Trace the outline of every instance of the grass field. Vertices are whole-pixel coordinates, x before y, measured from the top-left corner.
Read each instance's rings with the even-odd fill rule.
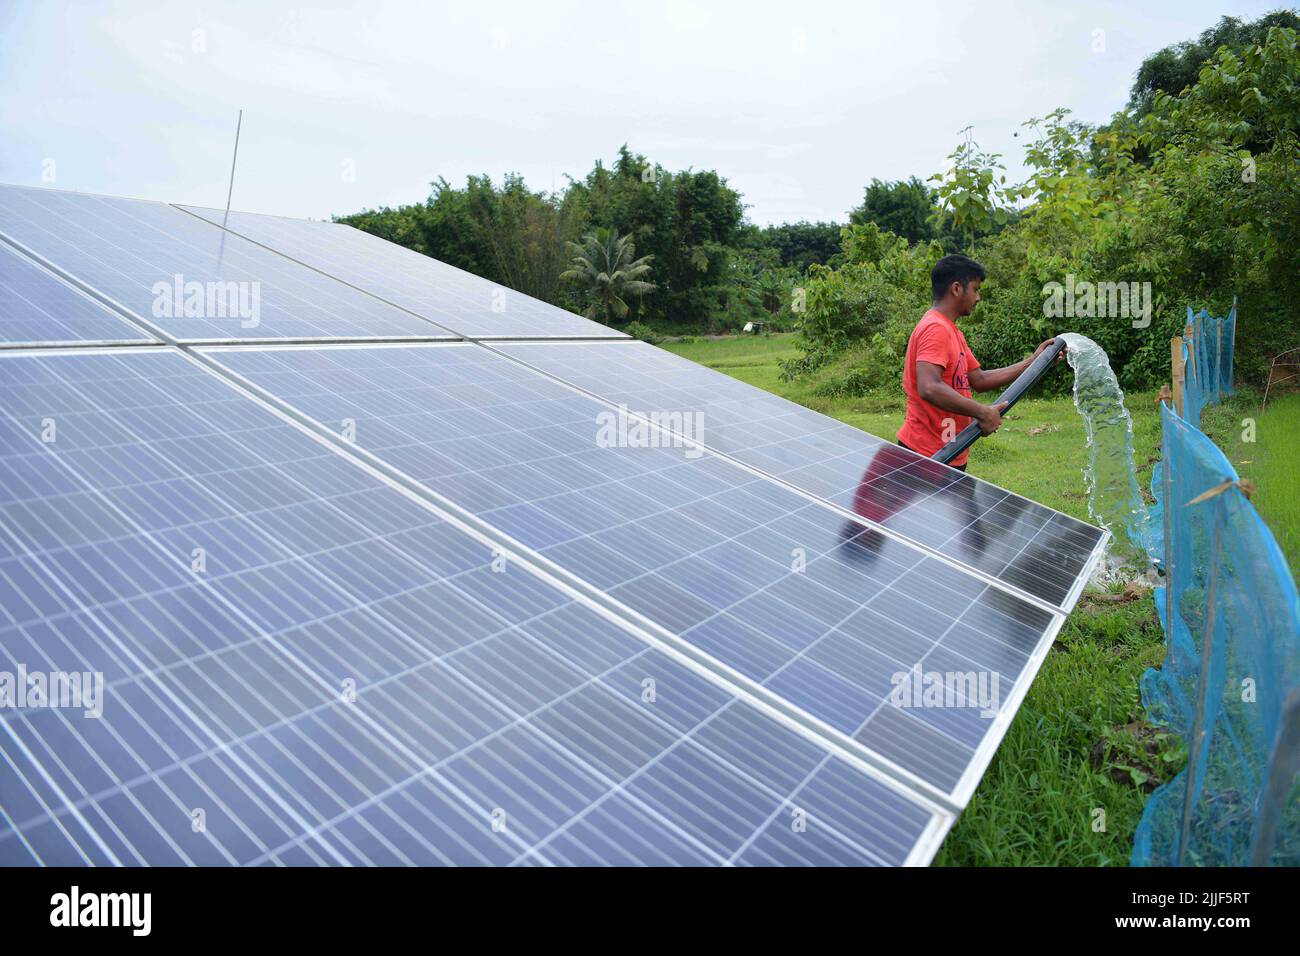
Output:
[[[1177,742],[1145,726],[1138,684],[1143,671],[1164,659],[1163,636],[1148,592],[1131,589],[1120,593],[1086,593],[1064,627],[976,793],[936,859],[939,865],[1127,865],[1146,793],[1181,770],[1185,758]],[[996,437],[977,443],[970,458],[970,473],[1085,520],[1089,517],[1082,473],[1086,433],[1070,399],[1024,400],[1010,413]],[[831,399],[815,396],[808,384],[781,382],[777,360],[798,356],[790,335],[665,343],[664,348],[891,440],[903,416],[902,395]],[[1159,420],[1154,393],[1127,397],[1134,424],[1140,486],[1149,485],[1151,465],[1158,458]],[[1104,832],[1093,829],[1098,808],[1105,811]]]
[[[1289,562],[1293,576],[1300,574],[1300,394],[1293,393],[1271,401],[1265,411],[1261,412],[1259,396],[1253,393],[1238,394],[1220,405],[1207,408],[1202,415],[1202,429],[1222,448],[1239,475],[1256,485],[1252,502],[1268,524]]]

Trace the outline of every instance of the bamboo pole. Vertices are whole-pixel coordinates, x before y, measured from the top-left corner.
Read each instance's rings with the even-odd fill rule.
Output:
[[[1166,642],[1168,647],[1173,647],[1175,594],[1174,581],[1174,563],[1172,477],[1172,452],[1174,426],[1166,424],[1162,431],[1162,477],[1163,497],[1165,616]]]
[[[1230,366],[1235,350],[1235,334],[1238,318],[1237,296],[1234,295],[1230,313],[1231,319],[1231,323],[1229,327],[1228,351],[1230,359]],[[1233,388],[1235,384],[1231,368],[1227,375],[1229,388]]]
[[[1183,415],[1183,398],[1185,370],[1183,356],[1183,337],[1177,335],[1171,339],[1171,372],[1173,392],[1173,409],[1181,418]]]
[[[1215,378],[1214,383],[1214,392],[1215,400],[1218,401],[1220,397],[1220,391],[1223,373],[1222,350],[1222,338],[1223,324],[1224,320],[1220,319],[1216,324],[1216,367],[1214,373]]]

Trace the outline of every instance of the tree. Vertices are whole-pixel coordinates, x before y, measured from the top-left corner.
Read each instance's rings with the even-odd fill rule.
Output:
[[[486,201],[474,211],[480,236],[491,258],[493,270],[503,285],[539,299],[559,304],[566,292],[560,274],[566,264],[568,243],[578,234],[581,224],[575,218],[573,207],[548,194],[530,191],[519,174],[507,174],[500,190],[493,190],[484,196]]]
[[[938,183],[936,199],[939,209],[934,221],[939,222],[950,216],[953,230],[962,237],[961,249],[972,249],[976,238],[998,232],[1016,217],[1014,204],[1020,193],[1016,187],[1008,187],[1000,154],[985,153],[973,139],[970,126],[960,132],[965,138],[948,158],[953,164],[946,172],[933,175],[930,180]]]
[[[423,216],[423,207],[419,205],[406,205],[395,208],[383,207],[377,210],[365,210],[346,217],[334,217],[334,221],[344,223],[392,242],[425,254],[429,254],[424,245],[421,233],[421,220]]]
[[[506,174],[498,188],[487,175],[467,177],[464,189],[457,189],[442,178],[433,183],[431,193],[425,204],[365,211],[339,220],[512,289],[557,305],[564,305],[567,291],[559,276],[567,261],[566,243],[580,234],[583,224],[581,207],[558,196],[529,190],[519,174]]]
[[[850,223],[856,226],[874,222],[881,228],[911,242],[928,241],[936,236],[934,219],[936,211],[934,192],[914,175],[907,180],[885,182],[874,178],[866,189],[863,203],[850,212]]]
[[[761,228],[752,224],[745,224],[739,229],[737,241],[740,247],[759,253],[770,251],[775,253],[777,266],[790,267],[803,274],[811,264],[827,264],[839,253],[841,225],[837,223],[800,221]]]
[[[626,298],[642,296],[654,291],[655,285],[643,278],[650,274],[652,255],[635,258],[635,247],[630,234],[619,237],[612,230],[600,229],[583,236],[581,243],[572,242],[568,244],[572,259],[571,265],[559,278],[577,285],[585,294],[589,303],[584,316],[609,324],[627,317],[629,310]]]
[[[1277,10],[1247,24],[1236,18],[1225,16],[1213,27],[1204,31],[1197,40],[1187,41],[1167,47],[1146,58],[1139,67],[1131,92],[1129,106],[1136,117],[1140,118],[1150,112],[1158,92],[1176,96],[1197,83],[1202,66],[1223,46],[1239,51],[1264,44],[1271,27],[1286,27],[1300,31],[1300,15],[1288,10]]]
[[[620,235],[630,235],[637,248],[653,256],[658,279],[656,291],[645,298],[644,308],[649,318],[705,325],[715,316],[719,289],[729,281],[728,257],[737,240],[744,214],[740,197],[717,172],[684,170],[673,174],[622,146],[611,168],[599,162],[583,180],[570,183],[571,200],[585,208],[589,227],[610,229]]]

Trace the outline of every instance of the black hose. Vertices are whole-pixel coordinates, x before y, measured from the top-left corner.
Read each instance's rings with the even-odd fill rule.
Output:
[[[1001,411],[1003,415],[1038,381],[1066,347],[1064,339],[1058,336],[1054,339],[1053,344],[1046,349],[1027,367],[993,404],[1006,403],[1006,408]],[[946,464],[974,443],[983,434],[978,421],[972,421],[964,430],[931,457],[935,460]]]

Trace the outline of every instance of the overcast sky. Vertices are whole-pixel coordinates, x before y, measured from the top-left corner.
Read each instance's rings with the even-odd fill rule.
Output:
[[[1135,69],[1147,53],[1197,35],[1225,13],[1251,19],[1283,3],[1187,0],[1134,3],[980,2],[649,2],[307,3],[0,0],[0,180],[186,203],[225,205],[237,109],[245,109],[233,208],[315,218],[424,199],[437,176],[460,185],[467,174],[520,172],[533,188],[559,188],[626,144],[669,169],[716,169],[743,195],[754,223],[844,219],[872,177],[893,179],[938,172],[967,124],[983,147],[1005,153],[1011,173],[1018,171],[1022,139],[1012,138],[1022,121],[1064,105],[1085,121],[1102,121],[1125,103]]]

